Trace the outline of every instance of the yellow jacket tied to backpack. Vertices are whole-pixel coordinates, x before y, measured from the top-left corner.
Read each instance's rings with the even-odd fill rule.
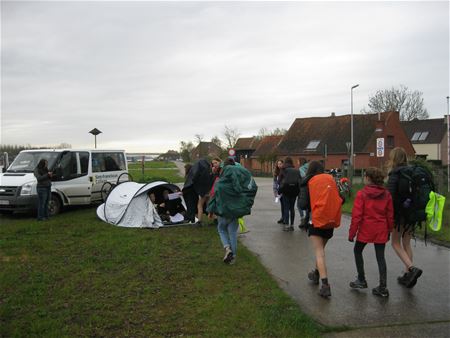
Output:
[[[429,200],[427,204],[425,209],[427,217],[426,221],[431,230],[436,231],[440,231],[442,224],[443,213],[446,197],[432,191],[429,194]]]

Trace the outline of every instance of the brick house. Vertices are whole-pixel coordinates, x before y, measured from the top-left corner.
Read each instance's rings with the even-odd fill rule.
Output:
[[[238,162],[247,169],[251,169],[251,157],[257,148],[261,138],[253,137],[244,137],[238,139],[235,146],[236,153],[235,157],[237,162]]]
[[[214,143],[210,142],[200,142],[191,152],[191,160],[193,161],[197,160],[201,158],[207,157],[211,158],[216,157],[220,157],[222,152],[222,150],[219,146]]]
[[[405,121],[401,122],[402,125],[416,152],[416,156],[421,157],[427,160],[438,161],[445,165],[449,164],[447,156],[448,152],[447,147],[447,118],[439,118],[434,119]]]
[[[277,149],[284,136],[278,135],[272,136],[265,136],[260,140],[256,149],[253,153],[251,157],[251,170],[256,173],[268,174],[273,172],[274,163],[277,159]]]
[[[300,158],[323,161],[326,169],[341,168],[348,163],[350,152],[346,143],[350,143],[351,133],[351,115],[345,115],[337,116],[333,114],[331,116],[323,117],[297,118],[279,144],[276,150],[279,159],[290,155],[297,166]],[[372,166],[382,166],[387,162],[390,150],[397,146],[402,146],[410,157],[414,157],[415,152],[410,140],[401,125],[398,112],[386,112],[377,114],[354,114],[354,163],[355,169],[362,169]],[[384,157],[376,157],[376,138],[384,138],[385,144]]]

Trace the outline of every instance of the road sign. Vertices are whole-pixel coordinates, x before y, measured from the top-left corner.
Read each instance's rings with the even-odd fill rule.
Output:
[[[384,142],[384,138],[377,138],[376,141],[376,149],[377,157],[384,157],[384,149],[385,151]]]
[[[228,155],[231,156],[235,156],[236,152],[234,148],[230,148],[228,151]]]

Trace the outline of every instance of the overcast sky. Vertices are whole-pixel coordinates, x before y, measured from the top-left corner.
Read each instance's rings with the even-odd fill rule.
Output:
[[[369,96],[377,90],[403,84],[412,89],[421,91],[431,117],[442,117],[446,112],[446,97],[449,93],[449,2],[290,2],[286,3],[246,2],[14,2],[1,1],[1,143],[6,144],[50,145],[65,142],[75,147],[93,147],[93,136],[88,133],[94,126],[103,132],[98,138],[99,148],[123,148],[129,151],[162,151],[179,148],[180,140],[194,140],[194,134],[202,134],[207,141],[214,135],[222,136],[224,125],[238,128],[243,137],[257,134],[260,128],[288,128],[296,117],[325,116],[335,111],[337,115],[350,113],[350,86],[360,84],[354,92],[354,111],[358,112],[367,105]]]

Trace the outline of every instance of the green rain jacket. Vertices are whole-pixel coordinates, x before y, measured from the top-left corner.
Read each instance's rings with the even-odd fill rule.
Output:
[[[250,172],[242,166],[228,165],[224,167],[220,177],[216,183],[214,189],[214,196],[208,204],[208,211],[220,216],[227,218],[239,218],[250,214],[253,205],[257,190],[257,186]]]

